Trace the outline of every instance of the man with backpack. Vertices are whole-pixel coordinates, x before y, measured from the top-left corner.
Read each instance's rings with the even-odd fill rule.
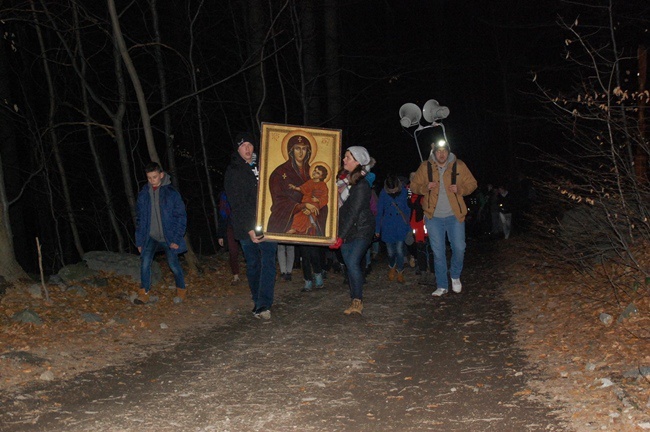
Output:
[[[462,271],[466,246],[465,239],[465,219],[468,210],[463,198],[473,192],[477,187],[477,182],[464,162],[458,160],[454,154],[450,152],[449,146],[445,139],[431,144],[431,150],[428,160],[421,163],[410,184],[412,192],[424,196],[421,201],[425,216],[425,224],[434,257],[434,265],[437,288],[431,295],[436,296],[441,296],[447,293],[449,285],[448,272],[451,276],[452,290],[456,293],[460,293],[462,289],[460,277]],[[446,248],[445,238],[449,239],[452,252],[450,270],[447,269]]]

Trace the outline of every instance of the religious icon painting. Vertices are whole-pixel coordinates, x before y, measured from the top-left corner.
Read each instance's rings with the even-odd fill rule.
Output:
[[[336,184],[336,177],[340,164],[341,130],[266,123],[262,123],[261,149],[258,161],[260,169],[260,175],[257,202],[257,226],[262,229],[266,238],[287,243],[310,244],[329,244],[337,237],[338,209],[338,200]]]

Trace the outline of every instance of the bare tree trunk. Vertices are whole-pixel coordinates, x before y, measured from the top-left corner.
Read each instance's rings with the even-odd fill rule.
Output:
[[[67,216],[73,237],[75,246],[80,257],[84,256],[84,251],[81,242],[77,227],[74,213],[72,208],[71,197],[65,169],[58,145],[58,139],[54,125],[54,118],[56,109],[55,104],[55,93],[48,61],[46,49],[33,1],[30,1],[30,3],[41,53],[44,71],[48,88],[49,96],[50,100],[48,116],[48,131],[51,141],[53,152],[61,180]]]
[[[248,35],[247,40],[247,52],[249,57],[254,57],[260,59],[259,67],[252,68],[248,73],[249,78],[248,83],[250,90],[251,104],[251,108],[256,110],[253,118],[253,122],[258,129],[262,118],[267,117],[264,111],[265,92],[264,75],[263,47],[265,38],[265,34],[264,30],[266,27],[264,20],[264,15],[260,0],[247,0],[247,6],[248,16],[247,31]]]
[[[199,139],[202,152],[204,169],[207,182],[208,192],[212,208],[213,220],[215,228],[215,232],[219,232],[218,212],[218,208],[215,191],[214,191],[209,170],[208,156],[207,152],[203,122],[203,113],[201,96],[198,92],[198,85],[196,73],[197,69],[194,62],[194,25],[202,9],[204,1],[200,1],[194,15],[190,20],[190,28],[189,35],[190,39],[189,54],[189,64],[191,72],[192,91],[196,93],[195,99],[196,103],[196,111],[199,135]],[[213,245],[216,249],[216,245]]]
[[[340,78],[339,45],[338,17],[336,0],[326,0],[324,3],[325,45],[325,68],[327,76],[325,81],[327,93],[327,121],[331,126],[342,125],[341,112],[343,103],[342,98]]]
[[[10,206],[5,187],[5,176],[1,152],[0,153],[0,275],[8,281],[15,281],[22,278],[27,278],[27,275],[18,263],[16,259],[13,238],[12,227],[10,222],[9,209]],[[7,63],[7,58],[5,50],[5,43],[3,40],[0,44],[0,96],[4,100],[8,100],[9,92]],[[3,135],[3,138],[7,140],[12,139],[11,143],[2,140],[3,146],[14,144],[14,137]],[[0,124],[0,128],[7,125],[3,120]]]
[[[146,99],[138,76],[127,48],[122,34],[114,0],[107,0],[108,7],[114,34],[121,55],[130,77],[135,91],[139,107],[147,146],[151,160],[160,163],[160,160],[155,146]]]
[[[310,125],[315,126],[320,124],[321,120],[321,112],[320,93],[318,85],[319,70],[317,59],[316,32],[315,5],[313,0],[301,0],[300,5],[301,15],[298,21],[300,24],[300,38],[302,42],[301,53],[304,74],[302,75],[301,96],[303,108],[303,121],[305,125]]]
[[[121,58],[117,44],[117,38],[113,30],[115,77],[117,84],[118,96],[118,107],[114,113],[94,91],[83,75],[81,71],[77,66],[77,58],[65,39],[61,34],[57,27],[56,21],[50,14],[45,2],[41,1],[42,7],[58,37],[64,47],[70,58],[71,64],[82,83],[86,92],[113,122],[114,134],[114,138],[118,148],[120,162],[123,181],[125,191],[133,224],[135,224],[136,218],[136,203],[135,196],[132,184],[132,179],[128,153],[124,137],[123,124],[123,120],[126,110],[126,88],[123,75]],[[76,3],[77,8],[80,3]]]
[[[118,150],[123,184],[125,191],[133,224],[135,226],[137,216],[136,211],[136,201],[131,172],[129,157],[126,144],[124,137],[123,120],[126,110],[126,87],[122,67],[122,62],[118,47],[114,35],[114,60],[115,72],[118,94],[118,109],[111,117],[114,126],[115,140]]]
[[[156,63],[160,90],[161,102],[162,107],[167,107],[169,99],[168,96],[165,71],[161,47],[161,40],[159,28],[159,20],[157,10],[157,0],[150,0],[150,8],[152,15],[155,42],[154,47],[154,58]],[[171,119],[169,110],[164,110],[163,114],[164,132],[167,156],[167,167],[170,172],[175,173],[176,169],[174,150],[173,136],[171,128]],[[178,188],[177,180],[174,176],[172,179],[177,182],[173,184]]]
[[[635,149],[635,155],[634,162],[636,178],[638,183],[644,185],[648,184],[648,150],[647,145],[648,143],[646,125],[646,112],[647,103],[645,98],[638,98],[638,108],[639,116],[638,120],[639,128],[639,143]],[[643,94],[646,90],[647,70],[648,66],[647,57],[647,47],[640,45],[637,51],[639,78],[638,76],[639,88],[638,94]]]
[[[90,115],[90,111],[86,87],[82,83],[81,87],[82,93],[83,112],[86,119],[86,134],[89,146],[93,159],[100,186],[104,197],[104,201],[108,212],[109,219],[117,240],[119,253],[125,251],[123,236],[119,225],[117,219],[113,203],[100,158],[97,152],[94,136],[91,126]],[[77,3],[73,1],[73,14],[75,34],[80,60],[82,79],[86,82],[86,64],[84,56],[84,52],[79,31],[79,24]]]
[[[0,160],[0,248],[0,275],[9,281],[15,281],[22,278],[27,278],[27,275],[16,260],[14,252],[12,235],[9,217],[9,209],[7,197],[5,191],[4,176],[1,157]]]
[[[135,88],[142,114],[144,130],[149,130],[149,135],[147,138],[147,143],[152,161],[160,162],[153,140],[153,138],[148,110],[144,96],[137,73],[132,63],[122,36],[121,32],[118,33],[119,27],[119,23],[115,9],[114,0],[108,0],[114,31],[119,48],[130,75]],[[173,150],[173,144],[170,140],[171,136],[171,127],[169,122],[168,111],[163,112],[167,116],[166,127],[168,166],[169,170],[175,173],[176,169],[175,158]],[[185,256],[189,269],[190,273],[194,274],[198,273],[198,260],[193,250],[188,232],[186,232],[185,237],[187,248]],[[161,53],[157,52],[156,58],[161,89],[161,93],[164,101],[168,98],[165,87],[166,83]],[[159,16],[155,13],[156,1],[152,0],[150,6],[153,12],[154,28],[158,28],[157,20]],[[170,176],[175,187],[180,190],[176,176]],[[159,43],[159,34],[156,29],[156,39]],[[163,107],[168,106],[165,101]]]

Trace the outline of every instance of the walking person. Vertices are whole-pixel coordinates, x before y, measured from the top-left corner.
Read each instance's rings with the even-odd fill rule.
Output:
[[[281,274],[281,279],[285,281],[292,281],[292,275],[293,267],[295,259],[295,246],[290,244],[285,244],[282,243],[278,244],[277,253],[278,262]]]
[[[149,302],[149,293],[151,286],[151,266],[156,252],[160,249],[164,250],[170,269],[174,275],[176,290],[175,303],[179,303],[186,299],[186,288],[183,272],[178,255],[187,251],[186,243],[184,239],[187,222],[187,218],[185,206],[180,194],[171,184],[170,179],[157,162],[151,162],[144,167],[148,183],[140,191],[137,199],[136,240],[136,245],[141,257],[141,285],[134,303],[139,304],[145,304]]]
[[[376,178],[375,174],[369,171],[365,177],[368,182],[371,188],[370,206],[372,214],[376,217],[377,214],[378,196],[374,190],[373,185]],[[373,251],[376,250],[375,255],[378,251],[379,239],[373,238],[372,242],[367,251],[366,250],[365,265],[365,276],[369,275],[372,269]]]
[[[488,195],[488,201],[487,205],[489,209],[490,213],[491,228],[490,233],[490,237],[496,238],[503,233],[502,225],[501,224],[499,214],[499,195],[498,188],[494,188],[491,183],[487,185]]]
[[[504,239],[508,239],[511,233],[512,223],[512,215],[513,211],[512,196],[509,192],[508,188],[504,185],[498,186],[498,190],[497,200],[499,212],[498,215],[501,225],[504,236]]]
[[[400,179],[395,175],[389,175],[384,182],[384,187],[380,193],[377,207],[375,237],[379,238],[385,243],[389,261],[388,280],[393,281],[397,278],[398,283],[404,283],[404,262],[405,240],[410,230],[409,217],[410,213],[410,209],[408,205],[408,194],[407,190]]]
[[[411,183],[412,192],[423,195],[422,204],[425,216],[425,224],[434,256],[434,265],[437,288],[431,295],[438,296],[446,294],[449,286],[448,275],[451,275],[452,289],[456,294],[462,292],[462,284],[460,278],[463,267],[464,257],[466,247],[465,236],[465,219],[468,210],[463,198],[473,192],[477,187],[477,182],[464,162],[458,159],[450,150],[447,142],[444,140],[431,144],[431,150],[428,160],[421,163]],[[447,268],[446,247],[445,238],[449,240],[452,252],[450,269]]]
[[[433,284],[433,259],[429,244],[428,236],[425,229],[424,218],[424,211],[422,207],[422,202],[423,196],[412,192],[408,202],[411,212],[410,226],[414,236],[414,245],[416,256],[416,273],[419,277],[418,284],[425,285]],[[410,176],[411,182],[415,175],[414,171]]]
[[[343,160],[343,167],[338,176],[337,185],[339,192],[339,223],[338,230],[339,238],[332,244],[331,248],[340,248],[347,272],[350,290],[351,304],[344,312],[347,316],[353,313],[362,314],[363,302],[364,265],[362,263],[375,231],[375,219],[370,208],[370,198],[371,192],[370,185],[364,178],[373,166],[375,162],[364,147],[358,146],[351,146],[345,153]]]
[[[239,275],[240,271],[239,264],[239,243],[235,240],[231,214],[231,208],[226,195],[225,191],[222,191],[219,197],[218,211],[219,213],[219,221],[218,244],[222,247],[227,244],[229,258],[229,264],[232,276],[231,285],[235,285],[239,283],[240,279]],[[223,241],[225,237],[226,242]]]
[[[256,217],[256,203],[259,178],[259,170],[256,162],[257,156],[254,152],[255,148],[252,136],[247,133],[241,133],[235,138],[233,155],[225,174],[224,185],[231,207],[235,238],[240,241],[246,262],[246,273],[253,303],[253,317],[267,320],[271,318],[271,307],[273,303],[276,272],[276,264],[277,242],[267,241],[261,231],[256,229],[255,223]]]
[[[318,289],[324,288],[322,253],[322,246],[302,245],[300,246],[301,266],[303,273],[304,285],[300,292],[311,292],[314,287]]]

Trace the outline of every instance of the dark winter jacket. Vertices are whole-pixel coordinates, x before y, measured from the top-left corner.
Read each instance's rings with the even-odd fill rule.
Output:
[[[252,166],[245,161],[238,153],[233,153],[230,163],[226,171],[224,181],[224,187],[231,209],[231,219],[234,231],[234,235],[237,240],[241,240],[250,239],[248,232],[255,229],[258,182],[256,175],[252,172]]]
[[[164,175],[162,184],[158,189],[160,208],[160,214],[163,233],[167,245],[174,243],[180,247],[172,251],[178,254],[186,252],[187,248],[184,237],[186,232],[187,218],[185,206],[180,194],[170,183],[168,175]],[[150,236],[152,208],[151,204],[152,188],[151,184],[146,184],[138,194],[137,205],[136,232],[136,247],[143,247]]]
[[[370,206],[371,188],[367,181],[360,180],[357,184],[351,186],[349,196],[342,205],[339,210],[339,214],[338,237],[342,238],[345,242],[360,238],[363,238],[370,242],[373,238],[375,227],[375,218],[371,211]]]
[[[399,193],[396,197],[391,196],[385,188],[380,192],[376,218],[376,233],[381,235],[381,240],[387,243],[394,243],[404,241],[410,229],[409,220],[411,212],[407,202],[408,198],[408,193],[405,187],[401,187]]]

